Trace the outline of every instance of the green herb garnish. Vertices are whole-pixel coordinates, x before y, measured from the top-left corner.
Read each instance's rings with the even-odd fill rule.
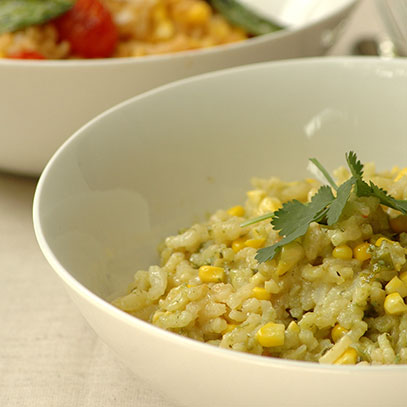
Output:
[[[352,151],[346,154],[346,160],[352,175],[352,177],[338,187],[328,172],[316,158],[309,159],[322,173],[332,188],[326,185],[320,187],[316,194],[312,197],[311,202],[305,204],[295,200],[284,203],[282,207],[278,211],[264,215],[246,222],[241,225],[243,227],[271,218],[271,223],[283,238],[276,244],[258,250],[256,258],[259,262],[264,262],[273,258],[278,254],[282,247],[287,244],[304,235],[307,231],[310,223],[315,222],[325,225],[330,226],[334,224],[338,221],[349,198],[353,187],[356,195],[360,197],[374,197],[378,198],[381,204],[397,210],[407,215],[407,201],[395,199],[382,189],[370,181],[368,185],[363,179],[363,165],[357,158],[356,154]],[[336,196],[333,194],[332,189],[336,190]]]
[[[11,32],[30,26],[37,24],[41,24],[59,16],[74,6],[74,0],[0,0],[0,33]]]
[[[231,23],[240,27],[250,34],[255,35],[261,35],[271,33],[282,29],[283,27],[271,21],[267,18],[261,16],[236,0],[208,0],[211,5]]]

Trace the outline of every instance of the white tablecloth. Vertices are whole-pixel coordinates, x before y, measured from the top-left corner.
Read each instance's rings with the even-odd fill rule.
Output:
[[[0,174],[0,407],[28,407],[120,406],[167,407],[172,405],[135,378],[123,365],[116,360],[115,356],[96,336],[71,302],[58,278],[43,257],[34,237],[31,217],[32,201],[36,180]]]
[[[36,180],[0,173],[0,407],[7,407],[66,407],[108,406],[133,407],[174,407],[173,403],[162,398],[159,394],[134,376],[96,336],[70,301],[61,283],[43,257],[36,242],[32,226],[31,209]],[[331,53],[335,55],[347,54],[355,39],[382,30],[373,8],[373,0],[364,0],[349,22],[344,34]]]

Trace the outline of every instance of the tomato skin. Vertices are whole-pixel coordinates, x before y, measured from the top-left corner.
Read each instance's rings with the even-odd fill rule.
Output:
[[[42,60],[46,59],[43,55],[35,51],[22,51],[20,52],[8,55],[7,58],[14,59],[33,59]]]
[[[97,0],[77,0],[73,8],[61,16],[57,18],[54,22],[59,34],[60,39],[68,41],[71,47],[71,53],[85,58],[103,58],[111,56],[116,46],[118,39],[118,33],[110,12]]]

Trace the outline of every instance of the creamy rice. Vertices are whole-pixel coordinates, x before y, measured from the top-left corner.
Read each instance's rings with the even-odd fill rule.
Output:
[[[119,42],[112,57],[143,56],[147,55],[169,53],[209,47],[243,40],[247,38],[247,34],[239,28],[232,26],[220,15],[214,12],[204,0],[99,0],[110,10],[119,34]],[[22,52],[32,51],[37,52],[49,59],[78,58],[71,54],[68,42],[59,40],[57,31],[52,21],[46,24],[33,26],[13,33],[0,34],[0,57],[5,57]]]
[[[216,211],[206,222],[194,225],[178,234],[167,238],[160,248],[161,264],[137,272],[125,295],[112,302],[116,307],[157,326],[194,339],[224,348],[267,356],[324,363],[349,364],[384,364],[407,363],[407,306],[404,299],[407,295],[407,267],[406,258],[407,236],[407,218],[380,204],[377,198],[351,196],[339,221],[330,228],[313,222],[304,236],[284,247],[279,255],[272,260],[259,264],[255,257],[257,249],[274,244],[281,238],[268,220],[244,228],[239,225],[246,220],[278,209],[282,203],[294,199],[305,202],[317,191],[319,183],[312,179],[286,183],[276,178],[264,179],[254,178],[245,205]],[[377,174],[372,163],[365,166],[365,177],[385,189],[396,199],[407,199],[407,171],[395,168],[391,171]],[[334,173],[340,184],[350,176],[346,169],[342,168]]]

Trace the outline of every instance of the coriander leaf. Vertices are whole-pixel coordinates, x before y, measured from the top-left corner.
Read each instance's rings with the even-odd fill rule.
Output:
[[[363,172],[363,165],[357,158],[356,154],[352,151],[351,151],[346,155],[346,159],[349,167],[354,178],[356,178],[355,189],[357,196],[367,196],[365,197],[373,196],[377,197],[380,201],[380,203],[384,205],[399,211],[403,213],[403,214],[407,214],[407,201],[402,200],[398,200],[389,195],[387,192],[376,185],[372,182],[368,184],[362,180]]]
[[[0,33],[13,32],[32,25],[44,23],[64,13],[74,6],[74,0],[0,0]]]
[[[407,201],[405,200],[400,200],[394,199],[395,204],[393,209],[395,209],[401,212],[405,215],[407,215]]]
[[[407,201],[403,200],[398,200],[389,195],[385,190],[379,187],[372,182],[370,182],[371,196],[373,196],[377,197],[380,201],[380,203],[403,213],[403,214],[407,214]]]
[[[309,161],[313,163],[321,172],[333,189],[338,190],[338,186],[336,184],[333,179],[328,172],[317,159],[313,158],[310,158]]]
[[[319,221],[323,218],[325,208],[335,199],[329,186],[322,186],[307,205],[296,200],[290,201],[285,203],[282,208],[275,212],[272,219],[272,223],[275,229],[280,230],[279,235],[286,236],[295,233],[296,230],[304,225],[308,226],[312,221]]]
[[[306,205],[296,200],[285,202],[282,207],[274,213],[273,217],[271,222],[276,230],[280,230],[280,235],[286,235],[291,233],[297,228],[299,224],[307,213],[308,210]]]
[[[331,203],[327,212],[327,224],[330,226],[334,224],[338,221],[347,202],[349,198],[352,188],[356,181],[356,180],[353,176],[348,180],[339,186],[337,193],[336,199]]]
[[[356,179],[355,186],[355,192],[357,196],[371,196],[371,189],[367,183],[362,179],[363,175],[363,171],[364,165],[357,159],[356,152],[351,151],[346,154],[346,160],[352,175]]]
[[[280,235],[285,236],[279,242],[271,246],[259,249],[255,258],[260,262],[264,262],[272,258],[280,251],[282,246],[293,241],[299,237],[303,236],[307,231],[310,223],[315,221],[319,221],[326,216],[327,206],[335,199],[329,186],[322,186],[313,197],[310,203],[304,204],[296,200],[290,201],[284,204],[283,207],[273,214],[272,225],[278,230]]]
[[[300,237],[306,233],[309,225],[304,223],[303,225],[299,226],[295,232],[291,234],[286,236],[281,240],[275,244],[258,250],[255,258],[259,263],[264,262],[269,260],[275,257],[279,252],[283,246],[291,242]]]
[[[346,154],[346,160],[353,177],[357,179],[361,179],[363,175],[363,164],[358,160],[355,152],[351,151],[350,152]]]
[[[363,196],[367,196],[367,197],[372,195],[372,191],[370,186],[364,181],[358,178],[355,184],[355,191],[356,195],[360,197]]]

